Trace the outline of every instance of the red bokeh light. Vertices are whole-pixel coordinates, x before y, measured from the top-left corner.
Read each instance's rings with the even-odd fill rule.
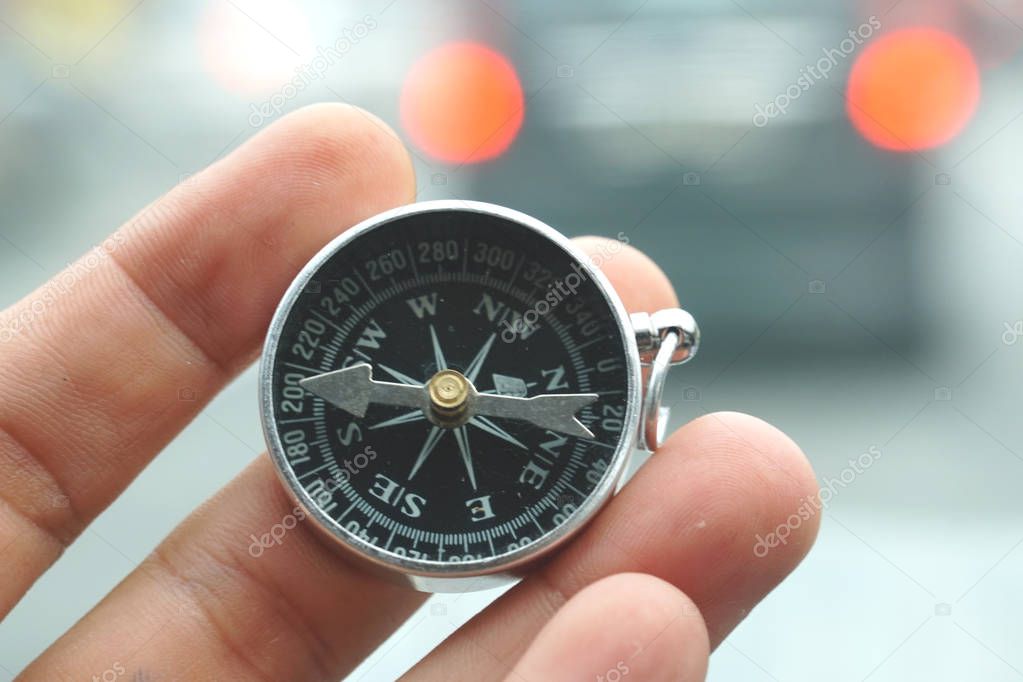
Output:
[[[1023,23],[1023,2],[1017,0],[901,0],[859,0],[862,19],[872,15],[881,17],[885,30],[896,30],[913,27],[928,26],[954,35],[969,47],[980,69],[996,68],[1005,64],[1023,47],[1023,32],[1019,28]]]
[[[970,50],[952,35],[931,28],[912,28],[893,32],[872,42],[857,59],[849,78],[847,111],[854,126],[868,140],[881,148],[902,151],[932,148],[945,143],[961,131],[972,116],[979,100],[980,89],[978,69]]]
[[[401,117],[403,126],[415,144],[431,156],[451,163],[474,163],[496,158],[510,146],[520,129],[524,118],[524,97],[516,71],[506,58],[489,47],[475,43],[453,43],[435,49],[424,56],[413,66],[406,79],[401,96]]]

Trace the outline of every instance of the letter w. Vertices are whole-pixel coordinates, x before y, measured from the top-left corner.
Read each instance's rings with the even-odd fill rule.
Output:
[[[429,294],[423,295],[416,298],[407,299],[406,302],[410,307],[418,319],[423,319],[426,314],[433,316],[436,314],[437,300],[438,294],[435,292]]]

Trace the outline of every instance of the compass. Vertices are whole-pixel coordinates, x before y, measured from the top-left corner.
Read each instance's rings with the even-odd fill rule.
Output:
[[[305,266],[286,293],[273,318],[260,364],[261,415],[268,447],[282,481],[315,526],[336,545],[375,569],[425,591],[479,590],[521,576],[530,564],[576,534],[614,493],[633,449],[657,447],[668,415],[659,403],[668,366],[688,361],[698,348],[698,329],[690,314],[678,309],[630,315],[590,258],[554,229],[522,213],[492,205],[461,200],[418,203],[372,217],[328,244]]]

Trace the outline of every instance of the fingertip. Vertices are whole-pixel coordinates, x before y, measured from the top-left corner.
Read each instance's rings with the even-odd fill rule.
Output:
[[[731,604],[719,603],[704,615],[716,624],[714,638],[716,642],[748,613],[750,607],[794,569],[808,553],[817,536],[822,508],[816,479],[809,461],[799,446],[781,430],[758,418],[738,412],[718,412],[699,417],[672,434],[658,450],[653,462],[663,462],[656,467],[657,479],[650,483],[662,492],[656,494],[670,495],[685,480],[700,479],[703,483],[685,507],[716,527],[720,541],[711,554],[725,565],[747,564],[753,569],[735,574],[743,583],[730,586],[733,593],[746,595],[747,607],[735,610]],[[691,524],[693,519],[686,516],[680,523]]]
[[[764,420],[739,412],[716,412],[699,417],[672,434],[657,452],[685,457],[696,448],[701,449],[703,462],[732,487],[737,487],[727,496],[719,494],[716,498],[725,502],[727,497],[734,502],[754,537],[758,528],[772,528],[784,521],[809,499],[816,496],[818,489],[812,466],[800,447],[782,431]],[[786,543],[786,554],[792,567],[799,562],[814,542],[819,524],[819,514],[814,513],[800,522]]]
[[[665,308],[678,307],[679,301],[671,282],[661,268],[647,255],[629,244],[626,237],[619,240],[596,236],[583,236],[575,239],[575,243],[587,253],[611,281],[629,312],[645,311],[650,312]]]
[[[113,254],[150,299],[222,366],[233,371],[251,362],[272,313],[288,283],[313,254],[345,229],[376,214],[412,200],[416,183],[408,153],[393,131],[378,118],[352,105],[319,104],[299,109],[274,122],[214,165],[179,185],[163,199],[143,211],[124,228],[126,247]]]
[[[818,492],[817,481],[810,462],[799,446],[784,432],[762,419],[744,413],[723,411],[702,415],[676,432],[664,443],[659,451],[669,452],[683,449],[683,443],[688,442],[684,449],[692,450],[694,441],[702,443],[705,451],[721,455],[716,458],[711,457],[718,467],[744,478],[770,494],[764,498],[761,517],[764,524],[776,523]],[[800,560],[815,540],[820,516],[815,514],[803,522],[789,544],[795,549],[804,549],[797,555]]]
[[[305,175],[314,180],[324,175],[337,187],[344,187],[347,194],[360,190],[359,201],[370,214],[412,201],[415,195],[415,174],[410,154],[395,131],[379,117],[357,106],[341,103],[319,103],[296,110],[270,125],[253,140],[254,144],[266,144],[265,153],[284,162],[284,169],[298,179]],[[324,188],[313,186],[313,190]]]
[[[638,573],[622,573],[603,578],[582,589],[567,602],[538,634],[509,677],[531,679],[616,679],[631,675],[644,680],[701,680],[705,677],[709,652],[709,638],[703,618],[691,599],[669,583],[649,575]]]

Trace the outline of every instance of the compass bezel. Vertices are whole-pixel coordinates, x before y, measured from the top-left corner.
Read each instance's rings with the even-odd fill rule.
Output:
[[[378,214],[350,228],[324,246],[301,270],[287,289],[273,316],[260,358],[258,384],[262,429],[278,477],[294,500],[314,522],[314,526],[338,546],[348,550],[391,577],[424,591],[458,591],[495,586],[520,577],[526,566],[560,546],[582,529],[609,500],[626,468],[630,456],[636,445],[640,418],[642,379],[638,348],[629,315],[610,282],[588,256],[557,230],[526,214],[494,204],[459,200],[438,200],[407,205]],[[543,236],[579,265],[603,296],[623,341],[625,371],[628,379],[625,417],[620,439],[605,473],[592,492],[565,521],[527,545],[495,556],[465,562],[445,562],[402,556],[368,543],[350,532],[321,510],[298,480],[287,459],[276,423],[272,384],[280,337],[289,315],[310,281],[332,257],[362,235],[392,222],[415,215],[448,211],[468,212],[504,219]]]

